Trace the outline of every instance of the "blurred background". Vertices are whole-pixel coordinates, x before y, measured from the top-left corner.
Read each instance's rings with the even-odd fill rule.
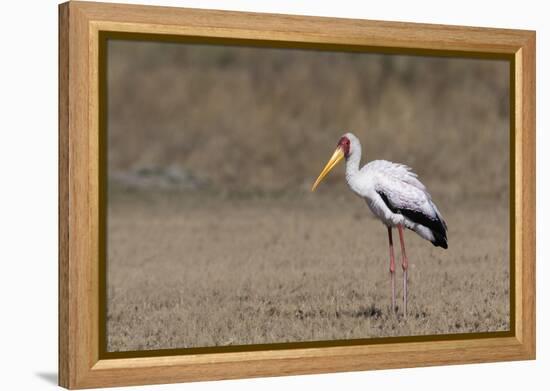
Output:
[[[430,188],[443,189],[448,197],[480,196],[505,197],[508,189],[509,113],[508,63],[504,61],[334,52],[110,40],[109,44],[108,87],[109,91],[108,138],[109,181],[113,184],[128,188],[209,189],[217,192],[246,193],[294,192],[307,190],[332,152],[341,134],[348,131],[355,133],[363,144],[364,160],[385,159],[410,165]],[[329,183],[342,182],[344,170],[340,168],[330,174]],[[335,187],[324,184],[321,190]]]

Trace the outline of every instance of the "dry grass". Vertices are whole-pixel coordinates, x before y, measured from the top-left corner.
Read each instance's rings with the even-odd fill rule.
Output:
[[[180,194],[129,194],[112,197],[109,216],[108,349],[114,351],[268,343],[505,330],[509,329],[509,278],[506,213],[496,213],[487,205],[470,200],[462,204],[472,215],[456,210],[448,212],[450,247],[447,251],[437,248],[408,231],[406,238],[410,263],[409,318],[391,314],[386,230],[380,223],[372,219],[364,203],[355,198],[318,195],[277,199],[222,199],[218,197]]]

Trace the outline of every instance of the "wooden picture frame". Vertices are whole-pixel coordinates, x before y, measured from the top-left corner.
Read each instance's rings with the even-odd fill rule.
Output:
[[[535,355],[535,33],[530,31],[265,14],[81,2],[70,2],[59,5],[59,384],[68,389],[285,375],[533,359]],[[99,206],[101,202],[100,120],[101,36],[103,32],[142,34],[156,34],[160,37],[186,37],[266,43],[283,47],[314,47],[390,53],[409,53],[443,56],[495,57],[509,59],[513,66],[510,77],[512,94],[511,126],[514,164],[511,186],[515,196],[510,212],[515,222],[512,233],[513,269],[511,285],[512,314],[511,333],[494,338],[429,338],[413,342],[393,340],[382,343],[317,347],[305,347],[126,358],[105,358],[100,347],[101,327],[100,302],[102,295],[100,284],[102,269]]]

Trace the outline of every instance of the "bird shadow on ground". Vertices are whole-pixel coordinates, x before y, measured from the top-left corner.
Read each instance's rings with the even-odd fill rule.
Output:
[[[377,319],[381,317],[382,315],[382,309],[378,308],[373,305],[372,305],[368,307],[359,308],[361,309],[354,311],[347,311],[346,315],[350,316],[354,318],[372,318]]]
[[[57,372],[37,372],[39,373],[35,373],[35,375],[43,380],[48,383],[55,385],[57,385],[58,381],[58,376]]]

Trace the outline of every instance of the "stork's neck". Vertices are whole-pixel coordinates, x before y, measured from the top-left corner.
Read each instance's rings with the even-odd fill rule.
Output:
[[[358,173],[360,168],[361,152],[361,147],[358,142],[354,147],[351,154],[347,157],[346,162],[346,178],[347,182],[351,185],[351,183]]]

